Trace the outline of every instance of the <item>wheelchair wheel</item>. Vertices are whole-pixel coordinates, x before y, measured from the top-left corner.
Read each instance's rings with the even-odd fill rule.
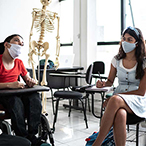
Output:
[[[51,146],[54,146],[54,141],[51,129],[48,121],[46,117],[46,115],[45,117],[42,113],[41,118],[41,124],[39,125],[38,132],[38,136],[42,138],[41,139],[45,141],[46,142],[49,136],[50,143],[53,145]]]
[[[1,121],[1,127],[0,127],[2,131],[2,133],[9,134],[7,135],[12,135],[12,131],[11,126],[7,121]]]

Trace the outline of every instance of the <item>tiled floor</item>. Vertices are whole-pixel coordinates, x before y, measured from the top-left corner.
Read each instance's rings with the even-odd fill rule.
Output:
[[[68,117],[68,109],[65,109],[63,106],[64,103],[68,103],[68,101],[61,101],[60,103],[58,116],[57,120],[55,133],[53,134],[55,142],[55,146],[85,146],[86,143],[84,139],[91,135],[94,131],[98,131],[99,129],[99,119],[95,118],[92,114],[91,112],[87,111],[87,115],[88,123],[89,128],[87,130],[85,127],[85,123],[83,118],[83,114],[81,111],[77,110],[72,110],[71,115],[72,116]],[[47,101],[47,105],[46,110],[48,114],[47,119],[48,117],[50,125],[52,128],[53,119],[52,108],[51,99],[48,99]],[[139,146],[145,146],[144,142],[146,141],[145,136],[146,136],[142,131],[142,136],[140,136]],[[98,100],[96,103],[96,108],[95,110],[98,114],[100,110],[100,103]],[[128,142],[127,141],[126,146],[134,146],[137,145],[133,142]],[[129,137],[134,132],[129,132],[131,133],[127,133],[127,137]],[[146,128],[141,128],[142,130],[146,130]],[[134,128],[135,128],[135,126],[131,127]],[[100,98],[97,96],[96,94],[97,98]],[[132,139],[131,137],[128,139]],[[135,131],[134,134],[135,136]]]

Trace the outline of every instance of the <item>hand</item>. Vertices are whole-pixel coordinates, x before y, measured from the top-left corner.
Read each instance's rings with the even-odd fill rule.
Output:
[[[104,101],[103,106],[104,109],[106,107],[108,102],[110,98],[108,98]]]
[[[31,78],[27,78],[26,84],[28,87],[32,87],[36,84],[35,80]]]
[[[18,81],[14,82],[12,82],[8,84],[8,88],[24,88],[24,83],[21,83]]]
[[[98,80],[96,83],[96,87],[99,88],[105,87],[105,82],[103,81]]]

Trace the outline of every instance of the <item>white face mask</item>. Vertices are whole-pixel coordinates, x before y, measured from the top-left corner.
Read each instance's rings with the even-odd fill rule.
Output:
[[[8,50],[12,58],[14,59],[20,55],[21,53],[22,46],[20,45],[8,43],[12,46],[9,48],[8,49]]]
[[[136,47],[137,42],[135,43],[129,43],[125,41],[123,43],[122,41],[122,46],[125,53],[128,53],[134,50]]]

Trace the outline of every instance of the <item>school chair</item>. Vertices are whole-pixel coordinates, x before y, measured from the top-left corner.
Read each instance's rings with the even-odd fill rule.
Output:
[[[87,118],[86,114],[86,110],[87,100],[89,95],[85,95],[84,97],[83,93],[87,92],[86,91],[85,89],[92,86],[91,84],[92,76],[92,63],[88,68],[84,77],[80,74],[79,74],[76,76],[69,76],[72,77],[77,77],[81,78],[82,77],[86,79],[86,85],[80,86],[78,86],[70,87],[72,91],[69,90],[57,91],[54,93],[54,97],[56,98],[56,107],[54,116],[53,127],[54,132],[55,130],[55,125],[57,121],[58,109],[60,99],[61,100],[68,99],[69,101],[69,112],[68,116],[70,116],[72,106],[71,107],[71,102],[72,100],[76,100],[81,102],[81,107],[76,107],[76,109],[79,109],[83,111],[84,117],[86,128],[88,128]],[[85,105],[84,103],[85,100]]]

